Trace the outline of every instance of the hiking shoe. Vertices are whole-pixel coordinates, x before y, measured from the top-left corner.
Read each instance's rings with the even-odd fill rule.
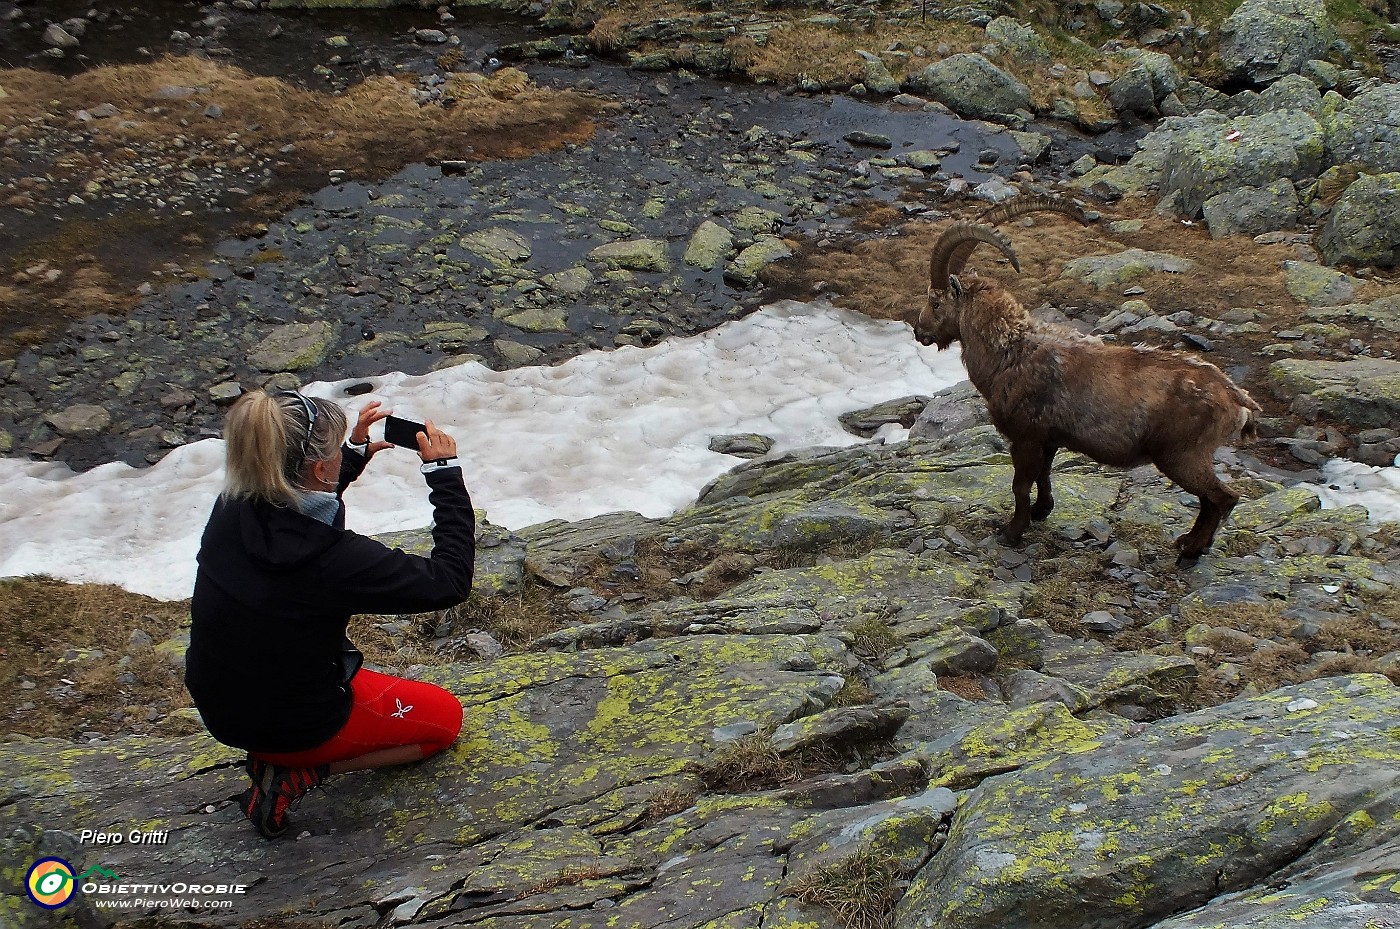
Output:
[[[274,839],[285,833],[290,825],[289,813],[307,792],[320,786],[329,772],[329,765],[323,765],[315,768],[303,767],[284,767],[250,758],[246,764],[252,784],[240,797],[240,809],[266,839]]]

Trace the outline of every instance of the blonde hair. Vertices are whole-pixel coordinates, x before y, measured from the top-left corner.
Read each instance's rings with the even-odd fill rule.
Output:
[[[272,394],[260,390],[247,393],[234,404],[225,421],[224,434],[226,442],[226,478],[222,496],[229,499],[251,499],[289,507],[295,507],[307,463],[331,459],[345,437],[347,420],[344,411],[334,402],[306,396],[294,391],[279,391]]]

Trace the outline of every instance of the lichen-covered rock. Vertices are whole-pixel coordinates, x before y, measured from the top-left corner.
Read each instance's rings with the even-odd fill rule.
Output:
[[[1244,115],[1256,115],[1281,110],[1301,110],[1317,118],[1322,112],[1322,97],[1315,83],[1307,78],[1297,74],[1290,74],[1273,83],[1244,107]]]
[[[755,243],[743,249],[725,268],[723,274],[726,281],[741,287],[751,286],[757,282],[759,273],[768,265],[791,256],[792,252],[786,241],[778,236],[766,235],[760,237]]]
[[[987,38],[998,45],[1014,59],[1030,64],[1039,64],[1048,65],[1051,60],[1051,54],[1044,41],[1033,28],[1009,16],[998,16],[984,27]]]
[[[1183,273],[1194,267],[1194,261],[1165,253],[1153,252],[1134,248],[1110,255],[1081,258],[1066,262],[1061,277],[1072,277],[1100,289],[1119,286],[1151,273]]]
[[[956,815],[945,846],[917,876],[895,914],[898,929],[981,929],[1014,924],[1032,929],[1079,925],[1144,926],[1248,887],[1323,842],[1332,857],[1369,844],[1355,818],[1392,790],[1400,771],[1400,691],[1379,675],[1324,679],[1164,721],[1131,738],[1101,740],[1084,733],[1047,761],[981,782]],[[1393,888],[1388,903],[1400,903]]]
[[[907,76],[904,86],[905,91],[924,94],[949,107],[962,116],[972,118],[997,119],[1031,107],[1029,90],[1026,86],[979,54],[956,54]]]
[[[1275,393],[1280,399],[1291,402],[1291,410],[1301,416],[1344,423],[1359,429],[1393,426],[1400,418],[1400,361],[1375,358],[1358,358],[1342,362],[1300,359],[1288,359],[1276,362],[1269,369]]]
[[[861,82],[869,92],[884,95],[894,95],[899,93],[899,83],[891,74],[883,60],[877,55],[864,51],[858,53],[861,59],[862,77]]]
[[[931,398],[927,396],[917,395],[890,400],[867,408],[840,413],[839,420],[845,430],[863,438],[870,438],[883,426],[890,424],[898,424],[907,428],[913,424]]]
[[[654,239],[637,239],[609,243],[593,249],[588,253],[590,259],[600,262],[610,269],[622,269],[634,271],[654,271],[663,272],[670,269],[670,262],[665,241]]]
[[[1318,247],[1329,263],[1346,262],[1361,265],[1392,267],[1400,263],[1400,171],[1384,174],[1362,176],[1350,185],[1334,207],[1318,238]]]
[[[459,246],[498,267],[507,268],[527,262],[532,255],[531,245],[523,236],[513,230],[501,226],[470,233],[459,240]]]
[[[1355,294],[1357,287],[1363,283],[1358,279],[1311,262],[1289,260],[1284,262],[1285,286],[1291,296],[1300,303],[1312,307],[1329,306],[1348,303]]]
[[[1140,64],[1127,69],[1118,76],[1109,87],[1108,99],[1113,108],[1120,113],[1129,112],[1141,114],[1155,113],[1157,101],[1153,91],[1151,76],[1147,69]]]
[[[276,328],[261,341],[249,354],[248,363],[253,367],[266,372],[295,372],[314,367],[324,360],[334,343],[335,331],[331,323],[325,321],[313,323],[291,323]]]
[[[1299,203],[1296,191],[1291,181],[1281,178],[1264,188],[1248,187],[1225,191],[1205,201],[1202,211],[1213,239],[1235,234],[1252,235],[1292,228],[1296,225]]]
[[[1297,73],[1309,60],[1323,58],[1337,36],[1323,0],[1246,0],[1221,24],[1219,54],[1221,63],[1231,78],[1265,84],[1289,74]]]
[[[692,235],[682,260],[687,264],[705,271],[713,270],[729,258],[733,250],[734,235],[722,226],[710,220],[705,220]]]
[[[1206,200],[1221,193],[1247,186],[1264,188],[1281,178],[1296,180],[1314,177],[1321,169],[1323,153],[1323,134],[1317,120],[1302,111],[1288,110],[1235,119],[1225,126],[1205,126],[1173,134],[1164,162],[1161,190],[1164,197],[1176,192],[1181,210],[1188,217],[1197,216]]]
[[[1380,298],[1368,304],[1346,304],[1338,306],[1314,307],[1305,313],[1309,319],[1325,322],[1338,322],[1345,324],[1348,320],[1363,321],[1380,329],[1392,332],[1400,332],[1400,295]]]
[[[1332,164],[1352,164],[1380,172],[1400,172],[1400,83],[1382,83],[1363,92],[1349,100],[1331,91],[1323,97],[1320,121],[1324,134],[1327,161]]]

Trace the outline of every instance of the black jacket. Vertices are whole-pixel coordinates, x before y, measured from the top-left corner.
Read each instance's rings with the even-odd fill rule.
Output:
[[[191,609],[192,624],[185,682],[210,733],[221,742],[248,750],[274,753],[302,751],[323,744],[343,726],[352,707],[349,680],[358,668],[359,656],[344,634],[350,617],[358,613],[413,613],[443,609],[464,601],[472,588],[475,517],[460,467],[434,471],[427,476],[434,513],[432,556],[414,556],[344,529],[344,506],[332,527],[292,509],[261,502],[218,499],[203,536]],[[338,495],[361,473],[367,460],[348,448],[344,452]]]

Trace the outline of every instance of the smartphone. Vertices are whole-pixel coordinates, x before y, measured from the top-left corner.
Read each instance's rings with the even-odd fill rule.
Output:
[[[398,446],[407,448],[417,451],[419,447],[417,439],[417,434],[425,431],[425,426],[417,422],[392,416],[388,416],[384,421],[384,440]]]

